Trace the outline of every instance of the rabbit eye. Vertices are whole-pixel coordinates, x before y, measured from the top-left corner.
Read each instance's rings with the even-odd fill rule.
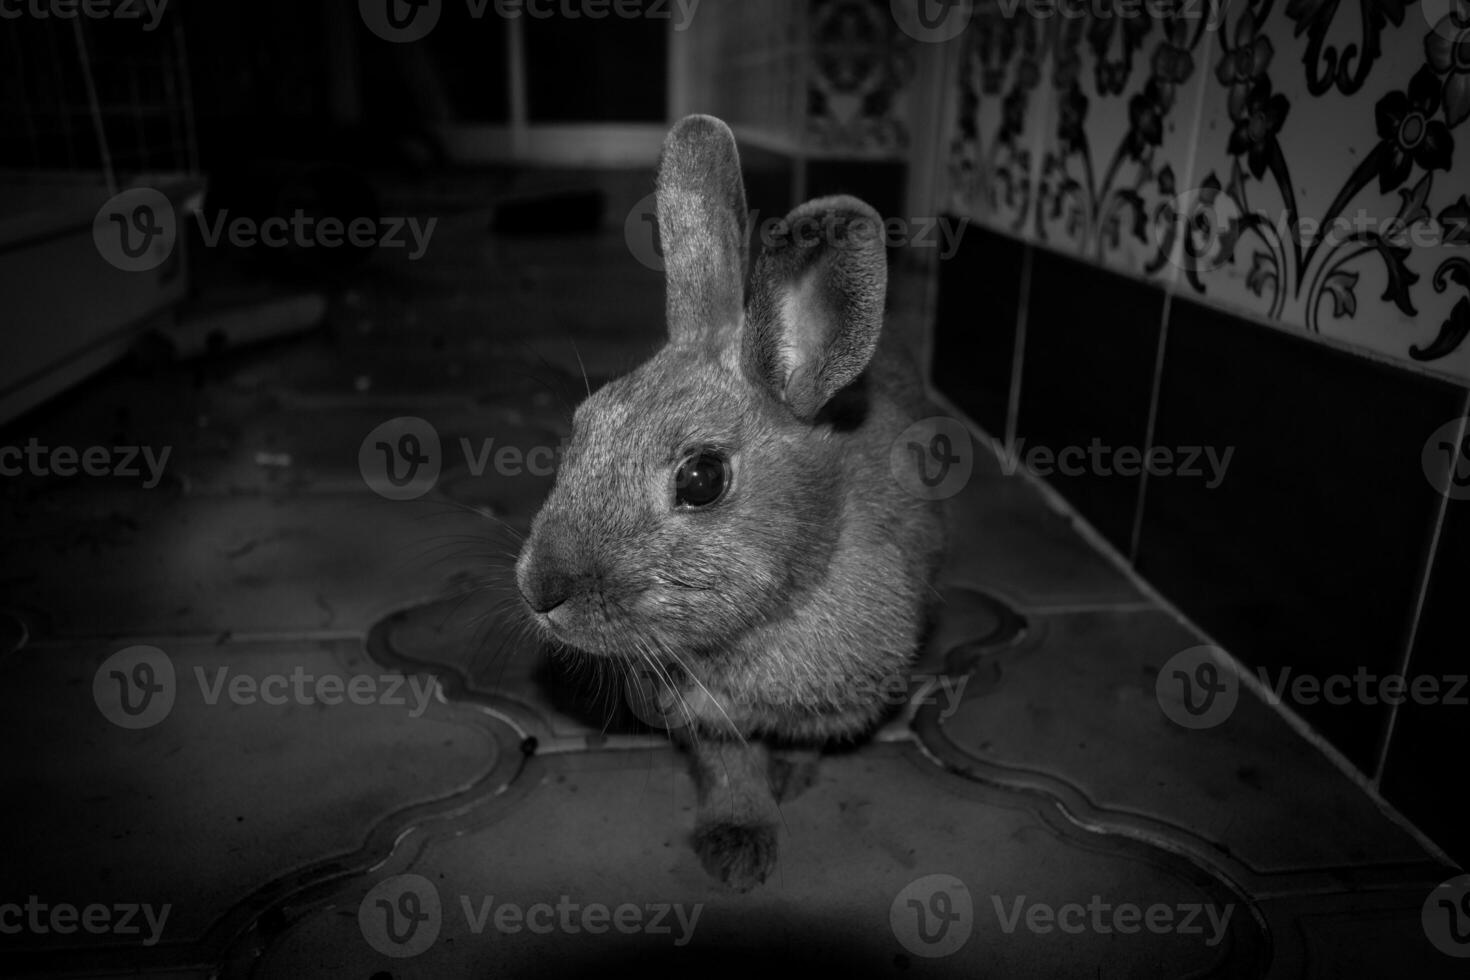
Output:
[[[714,450],[703,450],[688,457],[679,466],[675,474],[675,506],[689,508],[703,508],[715,503],[726,493],[730,480],[730,469],[728,457]]]

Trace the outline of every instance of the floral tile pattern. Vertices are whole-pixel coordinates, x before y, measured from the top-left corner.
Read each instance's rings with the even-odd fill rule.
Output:
[[[1184,277],[1188,291],[1283,323],[1459,377],[1470,375],[1470,259],[1469,146],[1455,147],[1470,109],[1470,14],[1448,9],[1431,24],[1432,9],[1404,6],[1393,0],[1362,0],[1361,24],[1332,2],[1258,0],[1227,9],[1200,126],[1199,184],[1178,202],[1188,228]]]
[[[1182,294],[1461,380],[1470,376],[1470,146],[1470,4],[1463,0],[1161,0],[1146,4],[1105,0],[1039,18],[1031,6],[992,0],[978,5],[956,47],[945,195],[950,207],[1005,232],[1135,275],[1165,281]]]
[[[864,157],[900,157],[910,145],[909,109],[913,66],[911,46],[882,0],[814,0],[809,9],[812,56],[807,78],[807,140],[810,148],[819,152]]]
[[[1030,219],[1036,197],[1038,151],[1050,111],[1042,81],[1042,64],[1049,41],[1045,22],[1005,12],[996,1],[979,5],[965,33],[958,40],[955,53],[957,94],[951,128],[947,207],[1005,233],[1028,238],[1032,233]]]
[[[1176,267],[1171,261],[1173,199],[1188,183],[1194,148],[1195,113],[1210,54],[1216,7],[1189,3],[1136,4],[1130,0],[1103,0],[1091,18],[1054,20],[1049,97],[1055,102],[1054,123],[1045,134],[1040,189],[1033,219],[1039,240],[1117,269],[1145,277],[1171,278]]]

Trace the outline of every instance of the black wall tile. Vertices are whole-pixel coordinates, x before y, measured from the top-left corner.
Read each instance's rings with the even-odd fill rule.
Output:
[[[792,182],[796,164],[791,157],[748,143],[742,143],[738,146],[747,197],[747,206],[753,213],[753,219],[757,224],[782,218],[794,207],[796,202],[792,200]],[[759,252],[760,243],[752,241],[752,252]]]
[[[855,196],[869,204],[885,219],[903,216],[903,204],[906,195],[907,167],[904,163],[882,161],[811,160],[806,166],[807,198],[844,194]]]
[[[1465,819],[1463,776],[1456,770],[1460,750],[1470,742],[1470,667],[1470,633],[1464,616],[1470,591],[1470,500],[1449,501],[1407,674],[1411,683],[1417,678],[1434,678],[1438,693],[1426,698],[1410,697],[1400,706],[1381,783],[1384,795],[1463,865],[1470,868],[1470,826]],[[1460,462],[1460,471],[1470,477],[1470,455]]]
[[[1021,285],[1027,247],[1024,243],[973,224],[967,225],[955,255],[939,264],[932,377],[934,385],[998,440],[1005,435],[1014,359]]]
[[[1056,454],[1075,446],[1090,454],[1081,466],[1074,450],[1067,468],[1082,471],[1069,476],[1058,467],[1045,477],[1116,547],[1126,554],[1130,547],[1140,480],[1139,475],[1117,475],[1110,456],[1100,454],[1102,466],[1092,464],[1094,442],[1113,451],[1127,447],[1140,454],[1145,444],[1164,299],[1157,287],[1072,259],[1037,248],[1031,273],[1017,432],[1022,458],[1037,448]]]
[[[1149,477],[1137,566],[1145,577],[1244,662],[1278,680],[1282,669],[1323,678],[1365,670],[1380,676],[1398,670],[1407,639],[1439,498],[1424,474],[1420,456],[1428,435],[1460,411],[1463,389],[1177,298],[1172,306],[1154,441],[1157,446],[1235,447],[1225,478],[1215,490],[1184,476]],[[1343,705],[1287,703],[1366,772],[1374,771],[1385,728],[1388,707],[1353,696]]]

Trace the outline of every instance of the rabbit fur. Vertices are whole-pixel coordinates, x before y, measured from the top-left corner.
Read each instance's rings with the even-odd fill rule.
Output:
[[[768,784],[768,741],[811,745],[860,737],[871,729],[885,706],[871,692],[906,671],[920,638],[944,538],[938,505],[906,492],[888,468],[893,443],[924,409],[920,372],[905,352],[881,341],[888,263],[878,214],[854,197],[827,197],[795,208],[746,281],[748,218],[734,135],[713,116],[691,116],[677,124],[664,142],[657,182],[657,212],[666,273],[668,342],[650,360],[595,392],[578,407],[554,486],[533,523],[516,565],[516,581],[532,618],[549,639],[587,654],[652,665],[677,695],[677,735],[691,754],[700,797],[693,844],[707,871],[742,891],[764,880],[775,865],[778,815]],[[696,509],[674,507],[674,474],[682,461],[707,448],[728,459],[729,487],[717,504]]]

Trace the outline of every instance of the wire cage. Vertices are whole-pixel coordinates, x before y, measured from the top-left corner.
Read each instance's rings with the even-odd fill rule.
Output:
[[[203,196],[183,28],[176,10],[158,6],[159,20],[150,23],[146,5],[142,20],[90,17],[82,4],[63,19],[52,6],[12,7],[0,23],[0,296],[0,421],[11,418],[124,356],[148,329],[170,316],[189,290],[184,235],[146,239],[160,258],[141,270],[118,261],[105,244],[109,207],[122,207],[128,194],[155,193],[165,198],[172,232]]]
[[[163,15],[157,22],[106,19],[39,17],[12,20],[0,34],[0,166],[8,172],[95,175],[111,192],[140,176],[163,173],[197,175],[199,166],[185,39],[181,19]]]

